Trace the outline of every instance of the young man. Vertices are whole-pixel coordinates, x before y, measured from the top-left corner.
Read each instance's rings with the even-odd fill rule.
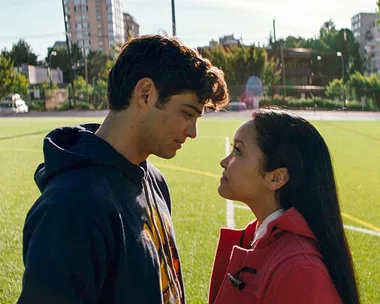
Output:
[[[22,292],[18,304],[51,303],[59,304],[93,303],[185,303],[182,275],[170,214],[171,205],[168,187],[161,173],[145,159],[151,154],[168,159],[173,158],[188,137],[195,138],[197,134],[196,123],[206,105],[222,106],[228,102],[228,94],[222,71],[213,66],[195,51],[186,47],[176,39],[157,35],[136,38],[124,46],[118,59],[109,74],[109,112],[102,125],[93,124],[56,129],[45,138],[44,145],[45,162],[36,169],[35,180],[42,194],[28,213],[24,229],[23,252],[25,267]]]

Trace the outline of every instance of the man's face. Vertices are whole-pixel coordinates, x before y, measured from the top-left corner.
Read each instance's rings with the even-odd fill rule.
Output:
[[[151,105],[142,127],[143,133],[142,137],[141,148],[148,154],[152,154],[167,159],[173,158],[184,143],[188,137],[193,138],[197,137],[197,119],[202,116],[204,106],[198,100],[196,94],[189,92],[171,96],[167,102],[162,106],[158,107],[155,105]]]

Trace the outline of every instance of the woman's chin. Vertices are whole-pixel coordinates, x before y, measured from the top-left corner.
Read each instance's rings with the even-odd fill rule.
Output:
[[[218,191],[219,195],[224,198],[226,199],[233,200],[234,200],[229,194],[223,186],[222,183],[220,186],[219,184]]]

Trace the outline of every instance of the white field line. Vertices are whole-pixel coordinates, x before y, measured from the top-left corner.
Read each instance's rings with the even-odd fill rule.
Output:
[[[348,230],[353,230],[353,231],[365,234],[376,236],[380,237],[380,232],[378,232],[371,230],[358,227],[349,225],[344,225],[344,228]]]
[[[235,228],[234,213],[234,203],[230,200],[227,199],[226,202],[226,211],[227,227],[230,228]],[[229,137],[225,137],[225,152],[226,156],[228,156],[230,152],[230,144]]]

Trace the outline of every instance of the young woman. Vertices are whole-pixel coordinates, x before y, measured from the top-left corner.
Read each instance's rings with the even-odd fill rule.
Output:
[[[213,267],[209,297],[209,304],[237,303],[298,304],[359,304],[359,298],[353,265],[343,227],[332,165],[328,149],[322,137],[312,125],[302,118],[281,110],[257,110],[252,120],[246,122],[239,127],[235,135],[232,153],[220,162],[224,169],[218,190],[222,197],[232,200],[244,202],[252,211],[257,219],[242,230],[222,229]]]

